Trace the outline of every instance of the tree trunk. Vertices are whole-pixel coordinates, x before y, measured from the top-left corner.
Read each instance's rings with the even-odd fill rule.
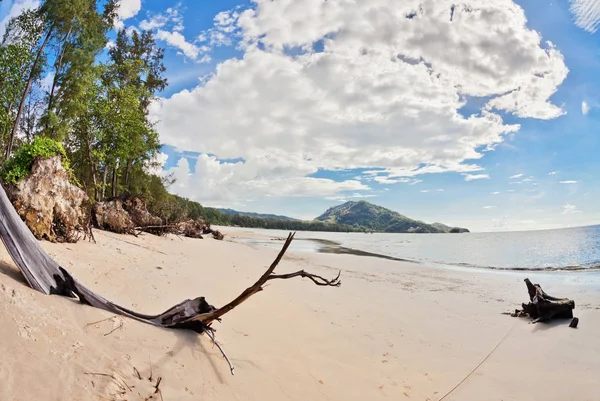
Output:
[[[97,178],[96,176],[97,172],[96,168],[96,164],[92,157],[91,141],[90,140],[89,135],[86,134],[86,152],[90,166],[90,173],[92,178],[93,184],[93,190],[94,200],[98,202],[98,193]]]
[[[6,140],[6,146],[8,143],[8,141],[10,133],[10,129],[8,125],[9,124],[7,124],[3,126],[3,127],[1,135],[2,135],[2,141]],[[6,109],[6,113],[8,117],[9,119],[10,117],[10,112],[12,109],[13,105],[11,102]],[[2,153],[2,161],[6,160],[6,155]]]
[[[62,65],[65,52],[66,51],[67,41],[71,33],[72,25],[68,31],[63,40],[63,45],[60,56],[58,62],[56,66],[55,72],[51,89],[49,96],[47,111],[47,115],[49,115],[53,108],[54,94],[60,71]],[[45,129],[48,130],[48,121],[46,118]]]
[[[112,197],[116,197],[117,195],[117,174],[119,161],[117,160],[115,163],[115,165],[112,172]]]
[[[128,160],[126,164],[125,179],[125,187],[128,188],[129,184],[130,177],[131,161],[132,160]]]
[[[103,181],[101,193],[101,199],[99,200],[104,200],[105,196],[105,192],[107,180],[109,165],[107,164],[105,164],[104,168],[103,177]]]
[[[48,42],[53,31],[53,25],[49,30],[44,39],[43,43],[38,51],[30,72],[25,90],[21,99],[15,120],[12,129],[11,134],[7,146],[5,154],[5,158],[8,159],[12,151],[15,136],[19,125],[20,119],[26,99],[29,93],[34,76],[35,71],[40,58]]]

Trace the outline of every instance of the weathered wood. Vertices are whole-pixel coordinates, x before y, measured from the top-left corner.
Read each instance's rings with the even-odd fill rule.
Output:
[[[280,275],[273,274],[275,268],[280,262],[292,241],[295,234],[290,233],[283,247],[267,271],[252,286],[248,288],[232,301],[220,308],[216,308],[207,302],[203,296],[186,300],[157,315],[148,315],[139,313],[113,303],[88,288],[73,277],[47,254],[14,209],[1,185],[0,188],[0,237],[13,261],[22,272],[30,286],[39,292],[79,299],[81,303],[121,315],[156,326],[174,329],[188,329],[200,333],[210,330],[211,323],[230,311],[256,293],[262,290],[262,286],[267,280],[301,277],[308,278],[318,285],[331,286],[340,286],[339,275],[331,281],[313,274],[302,271]]]
[[[515,317],[528,316],[532,318],[534,323],[548,321],[554,319],[569,319],[573,318],[573,309],[576,307],[574,301],[567,298],[559,298],[551,296],[545,293],[539,284],[534,284],[526,277],[525,281],[528,291],[530,302],[522,304],[522,310],[515,310],[515,314],[510,314]]]

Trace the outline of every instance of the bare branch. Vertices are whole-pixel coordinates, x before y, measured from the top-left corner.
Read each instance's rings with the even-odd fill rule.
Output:
[[[320,276],[300,270],[296,272],[287,274],[275,275],[273,274],[268,277],[268,280],[275,279],[288,279],[298,277],[308,278],[313,281],[316,285],[323,286],[333,286],[338,287],[341,285],[341,281],[339,279],[341,272],[341,270],[338,274],[334,279],[330,280],[324,278]]]
[[[200,322],[208,327],[214,320],[218,320],[221,316],[230,311],[246,300],[251,296],[263,290],[263,286],[267,281],[275,279],[287,279],[297,277],[309,278],[315,284],[321,286],[333,286],[337,287],[341,285],[339,278],[341,271],[334,279],[329,280],[314,274],[306,272],[303,270],[292,273],[279,275],[273,274],[275,269],[283,257],[290,245],[296,233],[290,233],[281,250],[270,266],[256,282],[245,290],[237,297],[232,301],[222,307],[206,313],[196,315],[185,321],[188,322]]]
[[[209,327],[205,332],[213,342],[215,346],[217,346],[223,357],[224,357],[228,364],[230,369],[231,375],[234,375],[234,368],[228,357],[225,352],[220,345],[216,340],[214,334],[214,329],[213,329]]]

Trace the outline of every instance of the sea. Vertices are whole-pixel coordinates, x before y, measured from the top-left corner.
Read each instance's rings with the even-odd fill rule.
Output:
[[[591,271],[600,269],[600,225],[584,227],[533,231],[447,234],[349,233],[315,232],[298,231],[290,248],[293,252],[314,252],[351,254],[368,257],[375,257],[434,265],[501,270]],[[233,241],[247,243],[280,249],[289,231],[227,227],[223,229]],[[252,236],[244,236],[243,232],[259,234]]]

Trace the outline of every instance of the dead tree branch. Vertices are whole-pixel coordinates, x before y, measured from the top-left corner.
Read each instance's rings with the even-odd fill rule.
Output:
[[[270,266],[265,272],[253,285],[249,287],[233,300],[224,306],[213,311],[195,316],[188,320],[188,322],[194,321],[203,323],[204,325],[208,326],[213,322],[245,301],[253,295],[263,290],[263,286],[267,281],[275,279],[287,279],[297,277],[303,277],[308,278],[318,285],[323,286],[329,286],[338,287],[342,284],[339,279],[340,273],[333,280],[328,280],[324,278],[302,270],[294,273],[278,275],[273,274],[274,270],[282,259],[285,253],[289,247],[296,233],[290,233],[280,252]]]

